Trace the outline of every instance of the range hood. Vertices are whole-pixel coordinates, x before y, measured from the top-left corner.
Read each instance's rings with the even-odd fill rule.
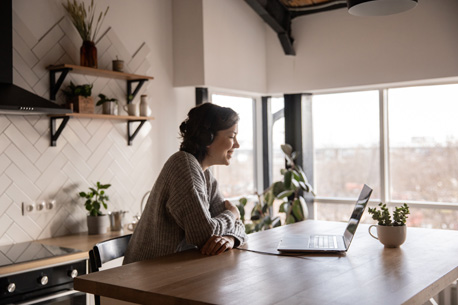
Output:
[[[13,84],[13,35],[12,17],[13,13],[12,8],[12,0],[0,0],[0,31],[3,43],[0,49],[0,114],[15,114],[19,115],[34,114],[61,114],[73,112],[71,110],[65,109],[53,102]]]

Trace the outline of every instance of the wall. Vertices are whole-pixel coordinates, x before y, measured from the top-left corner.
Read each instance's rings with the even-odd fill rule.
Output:
[[[97,43],[100,68],[111,69],[111,61],[117,55],[126,62],[127,72],[150,75],[155,78],[142,87],[140,94],[147,94],[155,119],[147,122],[135,139],[132,146],[127,146],[126,123],[120,120],[71,119],[58,140],[56,147],[49,147],[49,119],[45,116],[22,116],[0,115],[0,245],[86,231],[86,211],[76,193],[84,190],[97,181],[113,184],[108,191],[110,198],[110,210],[129,210],[126,218],[130,220],[140,209],[140,203],[144,193],[150,189],[164,161],[178,146],[178,138],[158,130],[177,130],[178,122],[182,120],[177,114],[184,115],[189,104],[176,104],[173,87],[172,30],[172,7],[170,1],[138,0],[134,1],[112,0],[96,0],[97,11],[110,7]],[[49,78],[46,65],[62,63],[79,63],[78,51],[81,44],[80,38],[66,16],[60,0],[42,0],[38,1],[14,0],[13,5],[14,53],[13,61],[14,69],[13,73],[14,83],[44,97],[49,97]],[[66,81],[93,83],[93,97],[101,92],[115,96],[125,103],[126,81],[72,74]],[[22,217],[21,202],[29,203],[42,200],[56,200],[57,206],[55,211]],[[58,101],[62,102],[63,97],[59,94]],[[183,110],[177,111],[180,106]]]
[[[297,56],[285,56],[276,35],[269,27],[266,32],[267,48],[267,91],[273,93],[286,93],[310,92],[332,88],[338,88],[438,78],[456,77],[458,73],[458,20],[455,15],[458,10],[458,2],[454,0],[421,0],[413,10],[400,14],[382,17],[356,17],[349,14],[346,9],[342,9],[298,17],[292,21],[292,35],[295,39],[294,46]]]
[[[173,0],[174,26],[174,82],[175,86],[183,87],[188,86],[199,87],[199,86],[224,88],[234,90],[262,93],[266,91],[266,65],[265,26],[263,22],[249,6],[242,0],[233,1],[219,0]]]

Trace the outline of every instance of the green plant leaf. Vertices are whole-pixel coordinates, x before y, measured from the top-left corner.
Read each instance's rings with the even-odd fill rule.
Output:
[[[293,175],[292,171],[287,171],[286,173],[285,171],[284,178],[284,185],[285,189],[291,189],[291,185],[292,175]]]
[[[288,215],[290,216],[287,216],[286,220],[286,224],[291,224],[296,222],[293,216],[292,215]]]
[[[285,187],[283,182],[279,181],[274,183],[272,188],[272,192],[275,197],[277,197],[277,195],[285,190]]]
[[[294,190],[287,190],[285,191],[284,191],[277,195],[278,200],[279,199],[283,199],[283,198],[291,196],[293,193],[294,195]]]
[[[293,201],[292,208],[292,214],[294,215],[295,219],[299,220],[303,220],[304,218],[304,217],[300,200],[298,199],[297,199]]]

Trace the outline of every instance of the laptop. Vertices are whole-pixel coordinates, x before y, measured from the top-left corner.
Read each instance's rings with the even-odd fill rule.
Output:
[[[328,235],[324,234],[306,235],[288,235],[284,236],[276,249],[281,252],[311,252],[315,253],[320,252],[344,252],[348,250],[361,218],[373,190],[365,184],[357,200],[353,211],[343,235]]]

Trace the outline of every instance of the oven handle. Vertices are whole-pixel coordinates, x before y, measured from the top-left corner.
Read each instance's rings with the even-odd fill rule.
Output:
[[[73,290],[74,289],[66,291],[52,294],[51,294],[44,297],[38,298],[20,303],[13,303],[16,305],[30,305],[38,303],[43,302],[65,296],[75,294],[80,292],[81,291]]]

